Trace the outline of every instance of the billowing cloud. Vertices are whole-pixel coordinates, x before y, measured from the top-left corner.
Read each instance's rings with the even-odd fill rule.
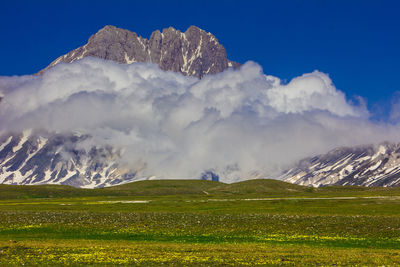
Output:
[[[0,91],[4,98],[0,105],[0,131],[18,131],[35,128],[55,132],[76,132],[92,135],[86,146],[109,144],[124,151],[121,161],[130,168],[140,170],[142,176],[156,176],[160,178],[198,178],[208,170],[219,175],[221,181],[230,182],[257,177],[273,177],[301,158],[325,152],[337,146],[352,145],[390,140],[397,140],[399,131],[396,125],[378,124],[368,121],[368,112],[363,104],[354,104],[348,101],[343,93],[335,88],[328,75],[317,71],[297,77],[287,84],[282,84],[278,78],[263,74],[261,67],[253,62],[247,62],[238,70],[230,69],[218,74],[207,76],[200,80],[175,73],[162,71],[155,65],[148,63],[138,63],[126,65],[94,58],[87,58],[70,64],[59,64],[40,76],[0,77]]]

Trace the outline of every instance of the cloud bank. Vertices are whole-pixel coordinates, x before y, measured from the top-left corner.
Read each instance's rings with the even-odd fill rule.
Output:
[[[218,175],[221,181],[232,182],[258,177],[276,177],[282,171],[302,158],[326,152],[334,147],[374,143],[386,140],[397,142],[400,132],[397,125],[377,124],[368,120],[368,112],[362,101],[356,103],[349,101],[343,93],[336,89],[328,75],[317,71],[295,78],[287,84],[282,84],[278,78],[263,74],[261,67],[253,62],[247,62],[238,70],[230,69],[218,74],[207,76],[200,80],[175,73],[162,71],[156,65],[148,63],[120,64],[95,58],[85,58],[70,64],[59,64],[40,76],[0,77],[0,95],[5,96],[0,105],[0,132],[21,131],[25,129],[42,129],[52,132],[77,132],[93,136],[84,146],[111,145],[124,150],[121,162],[130,168],[140,170],[143,177],[155,176],[159,178],[199,178],[208,171]]]

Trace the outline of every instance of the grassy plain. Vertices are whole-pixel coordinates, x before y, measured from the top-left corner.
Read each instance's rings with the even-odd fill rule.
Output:
[[[109,188],[90,190],[78,189],[66,186],[16,186],[0,185],[0,266],[42,265],[97,266],[107,265],[176,266],[291,266],[400,266],[400,188],[328,187],[315,189],[271,180],[253,180],[229,185],[211,181],[144,181]]]

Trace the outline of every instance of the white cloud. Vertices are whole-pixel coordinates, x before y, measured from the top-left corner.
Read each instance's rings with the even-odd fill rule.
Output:
[[[0,77],[0,91],[6,98],[0,105],[0,130],[5,131],[37,128],[60,132],[67,131],[76,131],[94,136],[87,145],[110,144],[125,151],[122,162],[130,168],[140,169],[143,176],[155,175],[160,178],[199,178],[204,171],[211,170],[218,174],[222,181],[229,182],[260,176],[275,175],[284,168],[304,157],[324,152],[336,146],[358,144],[396,139],[399,133],[397,126],[379,125],[368,121],[365,106],[351,104],[342,92],[336,89],[327,75],[317,71],[297,77],[284,86],[277,77],[264,75],[260,66],[253,62],[246,63],[238,70],[229,69],[222,73],[205,77],[201,80],[175,73],[162,71],[156,65],[145,63],[125,65],[93,58],[87,58],[70,64],[60,64],[49,70],[42,76]]]
[[[327,74],[317,71],[312,72],[293,79],[288,85],[279,85],[268,91],[271,106],[280,112],[289,113],[299,113],[312,110],[326,110],[333,114],[340,116],[360,116],[367,112],[358,107],[356,108],[352,106],[347,102],[344,94],[335,88]]]

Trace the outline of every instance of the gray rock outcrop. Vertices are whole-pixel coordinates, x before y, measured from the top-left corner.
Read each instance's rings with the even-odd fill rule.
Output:
[[[188,76],[193,76],[201,78],[205,75],[218,73],[230,67],[237,68],[240,64],[227,59],[227,55],[225,49],[218,41],[214,35],[194,26],[190,26],[184,33],[171,27],[165,29],[161,32],[157,30],[153,32],[148,40],[139,36],[135,33],[128,30],[118,28],[114,26],[106,26],[91,36],[87,44],[72,51],[65,55],[61,56],[55,60],[47,67],[38,73],[38,75],[57,64],[61,62],[65,62],[69,63],[87,56],[91,56],[114,61],[124,64],[128,64],[136,62],[151,62],[159,65],[161,69],[168,71],[180,72]]]

